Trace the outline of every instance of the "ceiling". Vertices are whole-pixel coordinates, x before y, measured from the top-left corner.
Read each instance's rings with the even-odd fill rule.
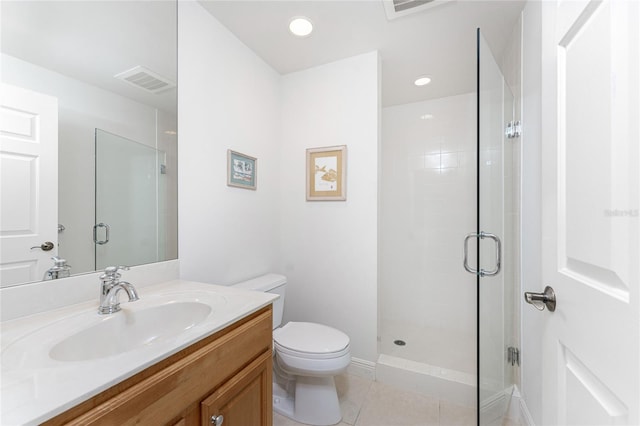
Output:
[[[392,20],[387,18],[382,0],[253,0],[201,0],[201,4],[244,43],[279,73],[286,74],[375,50],[379,50],[382,60],[382,97],[383,107],[475,91],[476,29],[479,26],[498,60],[524,5],[523,0],[457,0]],[[175,111],[175,89],[159,95],[153,95],[114,79],[114,75],[140,64],[176,82],[176,4],[170,1],[1,1],[2,51],[24,60],[168,111]],[[291,16],[308,16],[314,22],[314,32],[307,38],[294,38],[286,28]],[[414,78],[425,73],[432,78],[432,84],[419,88],[413,85]]]
[[[177,18],[175,1],[15,1],[1,0],[0,5],[2,52],[59,73],[166,111],[176,112],[176,90],[171,89],[159,94],[151,94],[112,77],[117,74],[139,65],[144,66],[173,82],[177,82]]]
[[[382,61],[382,102],[384,107],[471,92],[476,89],[476,28],[480,28],[498,61],[524,5],[522,0],[509,1],[457,0],[392,20],[387,18],[382,0],[309,0],[275,1],[269,0],[245,1],[200,0],[203,6],[246,45],[279,73],[286,74],[375,50],[379,50]],[[306,38],[296,38],[288,32],[288,21],[295,16],[307,16],[314,24],[314,32]],[[413,82],[419,75],[430,75],[433,83],[422,87],[413,86]]]

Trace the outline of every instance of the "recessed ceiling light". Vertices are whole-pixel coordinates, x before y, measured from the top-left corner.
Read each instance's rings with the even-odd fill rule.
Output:
[[[290,32],[296,36],[301,37],[305,37],[312,33],[313,25],[309,18],[298,16],[300,17],[295,17],[290,20],[289,24],[289,28]]]
[[[425,120],[433,119],[435,117],[431,114],[424,114],[420,116],[420,119]]]
[[[427,76],[419,76],[414,82],[415,85],[418,86],[423,86],[428,84],[431,82],[431,78]]]

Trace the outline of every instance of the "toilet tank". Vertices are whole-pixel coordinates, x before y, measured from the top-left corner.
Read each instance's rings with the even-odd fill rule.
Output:
[[[283,316],[286,284],[286,276],[275,274],[267,274],[255,278],[232,285],[232,287],[250,290],[266,292],[279,295],[280,297],[273,302],[273,329],[275,329],[281,325]]]

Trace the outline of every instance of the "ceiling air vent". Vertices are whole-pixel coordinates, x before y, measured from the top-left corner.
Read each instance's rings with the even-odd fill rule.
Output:
[[[454,1],[455,0],[383,0],[385,11],[389,20],[395,19],[406,15],[420,12],[433,7]]]
[[[176,84],[168,79],[142,66],[137,66],[114,76],[116,78],[124,81],[129,84],[151,93],[156,94],[163,92],[176,86]]]

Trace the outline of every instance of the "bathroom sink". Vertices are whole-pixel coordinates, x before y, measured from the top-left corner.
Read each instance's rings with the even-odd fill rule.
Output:
[[[84,361],[103,358],[120,354],[164,340],[177,336],[192,327],[198,324],[208,317],[212,310],[211,306],[198,302],[177,302],[136,310],[124,310],[108,317],[102,321],[64,339],[52,347],[49,353],[50,358],[62,362]]]
[[[269,305],[276,299],[275,295],[223,286],[178,280],[138,287],[139,300],[132,302],[121,300],[121,311],[112,314],[98,315],[99,296],[80,303],[54,308],[0,323],[0,391],[2,424],[39,424],[91,397],[104,391],[210,336]],[[34,309],[48,301],[43,297],[34,304]],[[29,289],[27,296],[35,294]]]
[[[95,302],[89,302],[81,306],[71,306],[64,312],[51,311],[47,321],[33,319],[34,323],[26,319],[26,328],[14,336],[3,331],[1,362],[3,369],[48,368],[56,365],[71,366],[75,363],[116,362],[124,355],[149,359],[164,353],[170,348],[187,344],[210,329],[211,325],[224,320],[230,310],[240,304],[219,291],[166,291],[152,293],[142,292],[139,301],[122,303],[120,312],[99,316]]]

